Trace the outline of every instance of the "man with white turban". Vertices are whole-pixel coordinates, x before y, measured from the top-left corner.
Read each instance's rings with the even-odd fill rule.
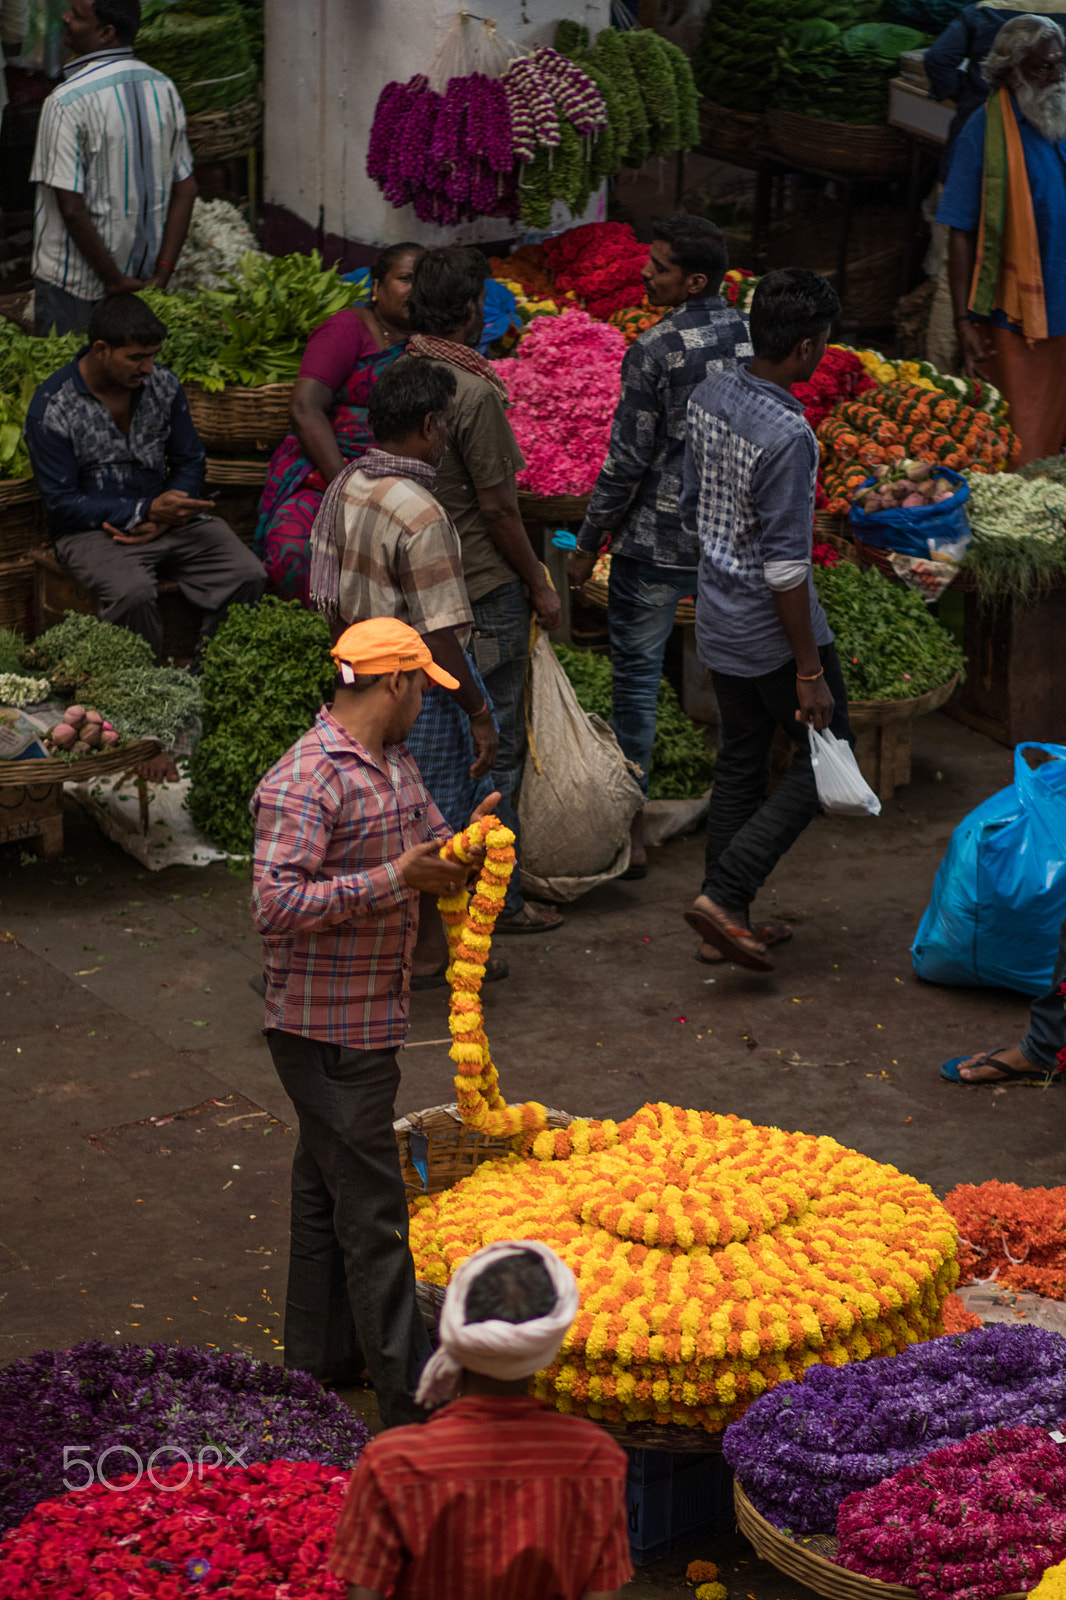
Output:
[[[450,1282],[440,1320],[440,1347],[423,1372],[416,1400],[435,1410],[426,1424],[392,1429],[370,1441],[354,1470],[330,1559],[330,1570],[349,1583],[349,1600],[558,1600],[611,1600],[631,1576],[625,1500],[626,1456],[608,1435],[587,1419],[564,1416],[528,1394],[528,1378],[554,1360],[580,1305],[571,1269],[549,1248],[535,1241],[492,1243],[463,1262]]]

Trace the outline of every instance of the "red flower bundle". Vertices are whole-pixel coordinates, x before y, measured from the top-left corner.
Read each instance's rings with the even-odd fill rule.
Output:
[[[805,383],[793,385],[792,394],[803,406],[808,421],[814,430],[841,400],[851,398],[875,387],[874,380],[870,378],[858,356],[852,351],[830,346],[826,350],[821,362],[812,377]]]
[[[545,260],[554,273],[557,289],[573,289],[593,317],[604,319],[623,308],[640,305],[644,295],[643,268],[648,259],[648,247],[640,243],[627,223],[593,223],[574,228],[544,244]]]
[[[992,1181],[977,1185],[959,1185],[947,1195],[944,1204],[955,1220],[960,1232],[958,1257],[962,1283],[995,1276],[998,1283],[1055,1299],[1066,1300],[1066,1187],[1025,1189],[1015,1184]]]

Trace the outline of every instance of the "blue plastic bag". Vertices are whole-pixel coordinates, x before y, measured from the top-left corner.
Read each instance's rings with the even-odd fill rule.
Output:
[[[905,555],[928,558],[932,549],[969,541],[969,525],[965,505],[970,496],[969,486],[959,474],[947,468],[938,468],[937,475],[957,485],[956,491],[950,498],[934,504],[876,512],[868,515],[855,503],[850,510],[849,521],[853,531],[865,544]],[[857,493],[877,482],[872,476],[863,483]]]
[[[1045,993],[1050,985],[1062,921],[1066,913],[1066,746],[1025,744],[1015,750],[1015,782],[980,805],[956,828],[936,876],[930,902],[919,925],[911,951],[916,975],[931,982],[971,986],[1004,986],[1034,997]],[[1034,769],[1023,759],[1026,750],[1040,750],[1052,758]]]

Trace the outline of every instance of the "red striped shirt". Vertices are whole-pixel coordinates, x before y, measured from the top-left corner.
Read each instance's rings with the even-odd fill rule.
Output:
[[[465,1396],[438,1410],[426,1424],[390,1429],[369,1443],[353,1472],[329,1564],[332,1571],[347,1582],[403,1600],[576,1600],[586,1592],[614,1591],[632,1577],[625,1507],[626,1455],[619,1445],[591,1421],[561,1415],[540,1401],[526,1397]]]

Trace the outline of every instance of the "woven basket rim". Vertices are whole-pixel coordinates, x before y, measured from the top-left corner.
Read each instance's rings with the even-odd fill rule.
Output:
[[[813,127],[826,130],[839,130],[840,136],[846,136],[849,140],[858,134],[867,143],[907,150],[907,140],[899,130],[886,124],[855,124],[789,111],[779,108],[770,108],[766,114],[769,127],[794,127],[797,123],[803,127]]]
[[[210,125],[212,129],[225,127],[241,118],[260,114],[264,106],[257,89],[232,105],[192,114],[187,119],[187,127],[189,134],[198,133]]]
[[[0,478],[0,509],[6,504],[27,503],[40,499],[40,492],[35,478],[31,477],[25,478]]]
[[[746,1495],[739,1478],[734,1478],[734,1503],[741,1532],[750,1540],[759,1555],[783,1573],[796,1579],[827,1600],[918,1600],[917,1591],[858,1574],[829,1560],[778,1530],[757,1511]],[[999,1600],[1026,1600],[1022,1592],[1012,1592]]]
[[[262,488],[267,476],[271,457],[265,454],[257,458],[228,458],[208,455],[205,468],[205,482],[218,485]]]
[[[753,113],[733,110],[710,98],[701,96],[699,100],[699,111],[701,119],[705,112],[710,117],[727,120],[738,128],[747,127],[752,129],[765,126],[767,122],[768,112]]]
[[[198,402],[217,405],[240,400],[271,398],[290,395],[294,386],[294,382],[276,382],[255,386],[226,385],[223,389],[215,391],[205,390],[195,383],[189,382],[183,385],[187,397],[191,394]]]
[[[53,785],[86,780],[125,771],[162,751],[162,743],[156,739],[142,739],[107,754],[82,757],[78,762],[68,764],[51,758],[33,758],[25,760],[0,762],[0,787],[32,783],[38,785],[47,783]]]
[[[518,490],[518,502],[520,511],[562,521],[575,521],[584,518],[592,495],[558,495],[541,497],[522,490]]]
[[[877,714],[877,720],[888,721],[921,715],[937,710],[949,699],[959,681],[959,674],[957,671],[947,682],[913,698],[876,701],[848,700],[849,714],[853,712]]]

